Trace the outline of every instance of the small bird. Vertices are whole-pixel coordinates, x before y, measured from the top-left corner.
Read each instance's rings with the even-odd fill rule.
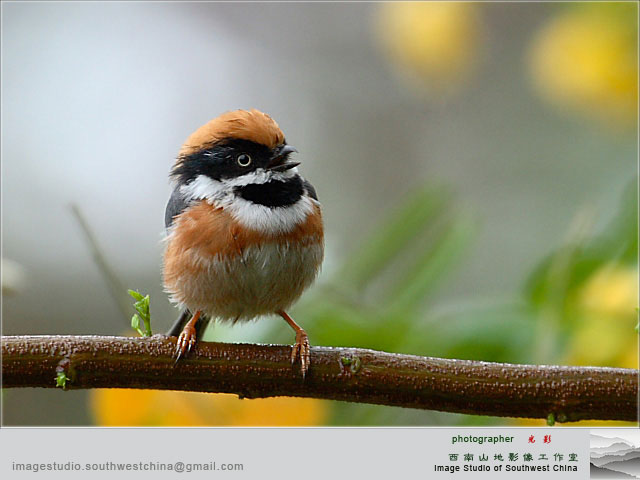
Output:
[[[253,109],[226,112],[197,129],[184,143],[170,174],[175,186],[165,211],[166,241],[163,269],[164,288],[171,300],[183,311],[167,334],[178,337],[176,352],[177,360],[191,350],[211,319],[230,322],[247,321],[266,314],[278,314],[296,331],[296,340],[291,353],[292,365],[299,356],[303,378],[309,369],[310,349],[308,334],[285,312],[316,279],[323,259],[324,243],[322,213],[314,187],[298,174],[298,163],[289,157],[298,150],[288,144],[278,124],[267,114]]]

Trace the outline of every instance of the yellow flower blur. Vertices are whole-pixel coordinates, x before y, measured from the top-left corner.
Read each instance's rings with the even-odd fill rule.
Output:
[[[563,364],[571,365],[602,366],[630,368],[638,369],[638,334],[635,329],[637,323],[638,291],[638,269],[634,266],[610,264],[595,272],[580,290],[576,297],[578,322],[571,336]],[[556,425],[572,426],[636,426],[637,422],[605,421],[590,420]],[[546,420],[516,419],[511,423],[521,426],[546,426]]]
[[[600,3],[584,5],[568,9],[545,24],[533,39],[529,59],[534,84],[541,96],[561,109],[588,116],[595,116],[606,123],[613,122],[618,125],[635,127],[637,118],[638,83],[637,34],[637,4],[631,2],[625,5],[620,3]]]
[[[638,368],[638,335],[635,329],[637,322],[638,294],[638,271],[635,267],[613,264],[604,267],[592,275],[578,294],[577,302],[580,321],[571,337],[567,352],[567,363],[577,365],[610,366],[615,367]]]
[[[96,425],[105,426],[305,426],[324,425],[328,416],[328,402],[322,400],[287,397],[278,397],[262,399],[240,399],[235,395],[152,390],[118,389],[97,389],[90,392],[90,408]]]
[[[410,76],[417,85],[435,93],[449,93],[457,88],[475,66],[478,54],[481,25],[478,6],[471,3],[445,2],[390,2],[381,4],[378,19],[378,36],[391,61]]]
[[[602,316],[630,318],[635,316],[638,300],[638,270],[633,267],[613,264],[605,267],[596,272],[586,284],[580,294],[579,301],[583,309],[588,313]]]

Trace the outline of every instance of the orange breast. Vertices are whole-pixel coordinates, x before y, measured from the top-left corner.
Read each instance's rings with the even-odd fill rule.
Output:
[[[225,278],[235,284],[242,283],[242,278],[226,277],[229,268],[233,269],[234,262],[243,263],[247,253],[254,251],[257,245],[274,244],[288,245],[287,251],[302,253],[303,258],[309,258],[308,272],[304,267],[293,271],[300,272],[301,279],[289,278],[287,286],[283,286],[280,290],[291,290],[291,300],[296,299],[314,278],[322,259],[323,229],[321,212],[319,206],[314,205],[313,211],[305,220],[288,232],[284,233],[264,233],[249,229],[241,225],[225,210],[203,201],[191,207],[175,218],[165,254],[163,277],[166,291],[171,294],[173,300],[191,307],[203,304],[203,298],[209,297],[211,291],[219,291],[225,287]],[[220,260],[227,262],[225,267],[216,274],[211,273],[220,266]],[[208,311],[215,312],[215,306],[211,306]],[[295,246],[296,250],[289,250],[289,246]]]
[[[291,231],[284,233],[267,233],[251,230],[241,225],[229,214],[222,208],[211,205],[204,200],[198,204],[191,207],[175,218],[173,230],[171,234],[166,256],[177,254],[179,250],[190,249],[196,249],[203,255],[225,255],[229,257],[240,254],[244,248],[261,243],[298,243],[302,244],[323,242],[323,228],[321,210],[316,204],[313,213],[307,216],[306,220],[295,227]]]

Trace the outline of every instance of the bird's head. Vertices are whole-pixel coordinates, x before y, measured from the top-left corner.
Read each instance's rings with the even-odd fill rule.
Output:
[[[284,135],[274,120],[269,116],[257,110],[236,110],[217,117],[195,131],[187,140],[181,149],[170,175],[176,184],[170,205],[185,207],[203,199],[212,205],[225,209],[240,223],[255,230],[272,233],[288,231],[305,221],[308,215],[317,210],[317,197],[314,188],[298,174],[297,167],[300,163],[290,159],[291,154],[298,150],[286,143]],[[170,219],[176,215],[172,209],[169,214]]]
[[[201,183],[212,181],[237,187],[254,183],[262,184],[272,180],[284,180],[296,174],[295,168],[300,164],[289,159],[291,153],[298,152],[295,148],[286,144],[285,137],[278,125],[269,115],[254,109],[249,111],[239,110],[228,112],[210,121],[195,131],[186,141],[180,151],[171,175],[179,185],[187,185],[197,181]]]

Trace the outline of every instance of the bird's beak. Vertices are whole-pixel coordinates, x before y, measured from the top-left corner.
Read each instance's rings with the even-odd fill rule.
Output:
[[[287,158],[290,153],[296,153],[298,152],[296,148],[289,145],[285,145],[276,150],[269,163],[267,169],[272,171],[283,172],[290,169],[294,168],[300,164],[300,162],[287,161],[289,160]]]

